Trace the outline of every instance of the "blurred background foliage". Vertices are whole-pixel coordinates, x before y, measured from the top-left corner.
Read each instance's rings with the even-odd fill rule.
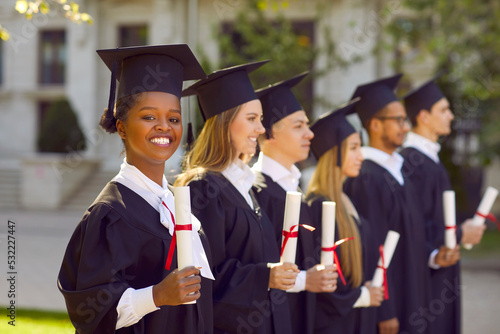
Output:
[[[457,193],[457,207],[462,218],[469,217],[474,212],[480,198],[483,181],[483,166],[487,165],[500,156],[500,117],[498,110],[500,99],[500,27],[500,2],[495,0],[457,0],[453,1],[441,0],[402,0],[405,15],[398,16],[386,29],[391,39],[390,45],[396,53],[395,70],[400,72],[408,65],[416,60],[425,61],[431,56],[435,63],[436,72],[444,70],[445,74],[437,81],[450,101],[455,117],[452,135],[444,139],[441,157],[450,174],[451,180]]]

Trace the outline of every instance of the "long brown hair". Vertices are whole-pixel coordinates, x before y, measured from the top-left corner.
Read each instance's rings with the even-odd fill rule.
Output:
[[[353,287],[357,287],[361,285],[363,276],[362,261],[362,253],[361,242],[358,228],[353,218],[349,213],[342,200],[343,178],[341,168],[337,164],[337,154],[338,146],[335,146],[320,157],[314,173],[308,186],[307,196],[313,194],[320,195],[331,201],[336,202],[336,219],[338,231],[338,239],[350,237],[354,237],[354,239],[347,242],[341,246],[343,249],[340,260],[343,272]],[[347,139],[341,143],[342,157],[342,161],[345,161],[345,157],[347,150]]]
[[[178,178],[175,183],[176,186],[182,186],[186,185],[195,177],[208,171],[215,172],[222,172],[234,161],[236,152],[231,143],[230,130],[230,125],[238,113],[241,107],[241,105],[216,115],[208,119],[194,144],[193,149],[186,155],[183,166],[184,172]]]

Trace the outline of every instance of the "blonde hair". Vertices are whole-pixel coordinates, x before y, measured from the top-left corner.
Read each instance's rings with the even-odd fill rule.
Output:
[[[353,218],[349,213],[342,200],[343,178],[341,167],[337,166],[337,154],[338,146],[334,146],[320,157],[315,171],[308,186],[307,196],[314,194],[327,198],[327,200],[336,202],[336,217],[339,239],[350,237],[355,238],[342,245],[343,250],[340,257],[342,271],[353,287],[361,286],[363,275],[361,242],[358,228]],[[342,153],[342,161],[345,161],[345,157],[347,150],[347,140],[344,140],[341,145]]]
[[[213,172],[222,172],[234,161],[236,152],[231,142],[230,130],[230,126],[240,109],[242,105],[233,108],[216,115],[208,119],[194,144],[193,149],[186,155],[183,165],[184,173],[180,174],[175,183],[176,186],[185,186],[195,177],[208,171]]]

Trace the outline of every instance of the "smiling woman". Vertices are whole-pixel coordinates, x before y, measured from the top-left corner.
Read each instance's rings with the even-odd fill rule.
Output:
[[[203,244],[206,243],[198,221],[192,216],[192,237],[195,266],[177,270],[173,235],[175,228],[175,206],[174,199],[164,175],[165,162],[174,154],[181,141],[182,129],[180,100],[183,81],[202,78],[206,75],[187,45],[168,45],[102,50],[97,51],[112,73],[109,105],[99,124],[110,133],[118,132],[124,143],[126,156],[118,174],[104,189],[85,214],[69,242],[58,279],[58,285],[65,298],[70,318],[79,333],[164,333],[212,333],[211,271]],[[117,102],[114,106],[116,79],[119,83]],[[185,304],[197,300],[197,304]]]

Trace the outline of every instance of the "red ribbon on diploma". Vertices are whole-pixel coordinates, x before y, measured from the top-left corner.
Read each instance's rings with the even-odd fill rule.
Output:
[[[315,229],[314,227],[304,224],[300,224],[298,225],[293,225],[291,226],[290,231],[283,230],[282,234],[285,238],[283,241],[282,248],[281,246],[280,258],[283,254],[283,252],[287,242],[289,238],[297,238],[298,236],[298,231],[293,231],[296,227],[301,226],[305,228],[310,231],[314,231]]]
[[[481,217],[489,220],[496,224],[497,227],[500,231],[500,223],[493,214],[490,213],[486,215],[479,213],[481,212],[476,212],[475,214]]]
[[[381,268],[383,271],[383,276],[384,294],[384,298],[385,300],[389,299],[388,285],[387,276],[387,269],[385,265],[385,262],[383,249],[383,245],[380,245],[379,247],[379,251],[382,264],[382,266],[377,265],[377,268]]]
[[[457,226],[456,225],[454,226],[445,226],[445,227],[446,230],[450,229],[454,229],[456,232]]]
[[[176,245],[176,231],[181,231],[179,230],[187,231],[191,231],[192,229],[192,224],[180,225],[175,224],[175,220],[174,216],[170,210],[164,202],[161,203],[166,207],[169,212],[171,216],[172,221],[174,224],[174,231],[171,243],[169,247],[169,249],[165,267],[165,269],[170,270],[172,260],[174,252]]]
[[[338,246],[346,241],[354,239],[354,237],[349,237],[336,241],[338,242],[335,242],[333,247],[322,247],[321,250],[327,252],[333,252],[334,259],[334,263],[335,263],[337,267],[337,271],[344,285],[346,285],[346,282],[344,276],[343,276],[339,261],[336,251],[336,249]]]

